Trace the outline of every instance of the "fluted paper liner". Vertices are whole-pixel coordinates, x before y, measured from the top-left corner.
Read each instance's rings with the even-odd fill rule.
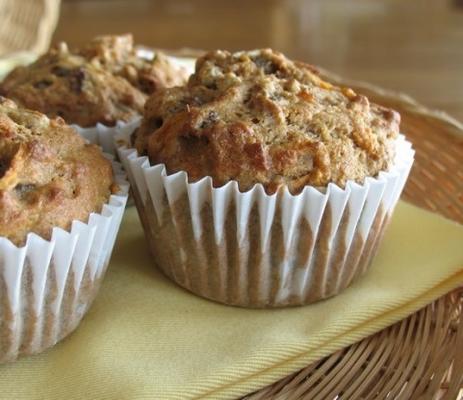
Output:
[[[75,329],[90,306],[98,290],[108,264],[123,214],[128,194],[128,183],[119,163],[112,162],[115,180],[119,187],[118,193],[111,195],[108,203],[104,204],[100,213],[91,213],[87,223],[74,220],[69,231],[58,228],[53,229],[51,240],[46,240],[33,233],[29,234],[25,245],[20,248],[4,237],[0,237],[0,362],[15,360],[18,356],[38,353],[54,345]]]
[[[126,125],[131,126],[134,124],[138,124],[141,119],[141,115],[140,117],[136,117],[132,120],[128,122],[122,121],[117,121],[116,126],[107,126],[103,124],[99,123],[93,127],[82,127],[75,124],[71,125],[77,132],[81,136],[89,142],[95,144],[99,145],[105,153],[113,155],[117,154],[114,137],[117,132],[125,127]]]
[[[325,190],[307,186],[299,195],[291,195],[285,187],[273,195],[268,195],[259,183],[247,192],[240,192],[237,183],[233,181],[214,189],[210,176],[190,184],[185,171],[168,175],[163,164],[151,166],[147,157],[138,157],[136,150],[127,147],[128,139],[136,124],[125,126],[116,136],[119,156],[132,184],[135,200],[151,251],[157,264],[166,275],[183,287],[199,295],[222,303],[247,307],[275,307],[306,304],[335,295],[345,288],[368,268],[392,212],[399,198],[413,163],[414,152],[402,134],[396,141],[396,160],[389,172],[382,172],[375,178],[368,177],[362,185],[349,181],[344,189],[330,183]]]

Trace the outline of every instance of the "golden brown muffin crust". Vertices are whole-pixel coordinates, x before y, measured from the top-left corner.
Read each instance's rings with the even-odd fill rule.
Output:
[[[18,67],[7,76],[0,86],[0,93],[14,100],[25,107],[43,112],[51,117],[61,116],[66,122],[88,127],[101,123],[112,126],[119,120],[127,121],[142,113],[147,96],[159,88],[185,83],[186,79],[186,72],[176,68],[160,54],[151,61],[144,60],[137,56],[131,35],[97,37],[82,49],[69,50],[65,43],[61,43],[50,50],[31,65]]]
[[[86,144],[84,140],[60,118],[51,119],[38,112],[18,108],[15,103],[4,98],[0,98],[0,235],[9,239],[18,246],[24,244],[28,232],[34,232],[48,240],[51,236],[52,228],[56,226],[68,230],[73,220],[80,220],[86,222],[91,212],[100,212],[102,207],[108,200],[114,185],[111,163],[104,156],[96,145]]]
[[[130,33],[123,35],[109,35],[99,36],[95,38],[87,45],[80,50],[75,50],[89,60],[98,60],[104,68],[114,74],[122,77],[127,80],[145,94],[150,95],[160,88],[184,85],[188,78],[188,74],[186,70],[173,64],[162,52],[156,52],[152,59],[147,59],[139,56],[134,45],[133,37]]]
[[[247,190],[257,183],[262,183],[268,193],[273,193],[282,185],[287,185],[292,193],[299,193],[305,185],[324,186],[331,182],[343,187],[349,179],[361,183],[368,176],[374,176],[390,167],[394,158],[394,140],[398,134],[400,118],[398,113],[369,102],[365,96],[358,95],[351,89],[337,87],[321,80],[312,66],[291,61],[276,51],[266,49],[232,54],[225,51],[213,51],[198,59],[195,72],[190,78],[186,86],[162,90],[154,94],[147,102],[142,124],[135,136],[135,145],[140,153],[148,155],[152,163],[164,163],[169,173],[184,170],[192,182],[211,175],[215,186],[220,186],[231,180],[237,180],[241,190]]]
[[[98,64],[88,62],[84,57],[71,53],[66,45],[62,43],[48,52],[31,65],[18,67],[9,74],[1,85],[0,90],[1,94],[10,98],[25,107],[45,113],[50,117],[60,116],[65,119],[67,123],[74,123],[84,127],[93,126],[99,122],[108,125],[114,125],[117,120],[128,121],[140,113],[143,108],[146,96],[130,85],[125,79],[115,76],[99,67]]]

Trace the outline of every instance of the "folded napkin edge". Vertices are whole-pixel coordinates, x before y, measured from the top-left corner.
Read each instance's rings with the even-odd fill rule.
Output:
[[[220,377],[205,383],[196,389],[189,387],[188,393],[177,393],[182,398],[186,398],[194,392],[195,396],[191,399],[211,399],[224,400],[245,395],[262,388],[294,373],[310,364],[382,330],[398,322],[460,286],[463,281],[463,264],[457,272],[403,305],[394,308],[380,315],[367,320],[346,332],[341,333],[333,340],[317,345],[316,351],[310,348],[302,350],[300,354],[288,357],[286,360],[279,362],[272,366],[250,374],[243,378],[231,380],[229,376],[222,380],[229,382],[213,389],[214,382],[220,382]],[[279,352],[278,347],[274,351]],[[250,379],[254,382],[249,383]]]

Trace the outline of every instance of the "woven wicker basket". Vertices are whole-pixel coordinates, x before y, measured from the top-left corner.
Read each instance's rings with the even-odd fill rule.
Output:
[[[345,349],[339,351],[257,392],[244,397],[248,400],[278,400],[375,399],[443,399],[448,400],[463,399],[461,391],[463,376],[463,289],[458,289],[434,302],[406,319]],[[384,90],[365,83],[346,81],[326,71],[321,72],[327,80],[352,87],[357,91],[365,94],[378,103],[395,108],[402,114],[402,129],[413,143],[417,153],[415,163],[404,193],[405,199],[419,206],[443,215],[463,224],[463,125],[444,113],[427,109],[405,95]],[[187,50],[176,51],[174,55],[196,56],[202,52]]]
[[[60,0],[0,0],[0,19],[2,23],[0,25],[0,56],[23,51],[30,51],[38,54],[46,51],[50,43],[51,37],[57,23],[59,12]]]

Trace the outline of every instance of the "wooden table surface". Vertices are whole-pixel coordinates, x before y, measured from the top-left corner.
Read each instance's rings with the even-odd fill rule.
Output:
[[[189,47],[207,49],[221,48],[232,50],[271,47],[281,51],[292,57],[322,66],[345,77],[367,81],[387,88],[405,92],[426,105],[446,111],[458,119],[463,120],[463,1],[459,0],[328,0],[304,1],[300,0],[118,0],[64,0],[54,40],[65,40],[79,45],[96,34],[133,32],[138,43],[164,48]]]

